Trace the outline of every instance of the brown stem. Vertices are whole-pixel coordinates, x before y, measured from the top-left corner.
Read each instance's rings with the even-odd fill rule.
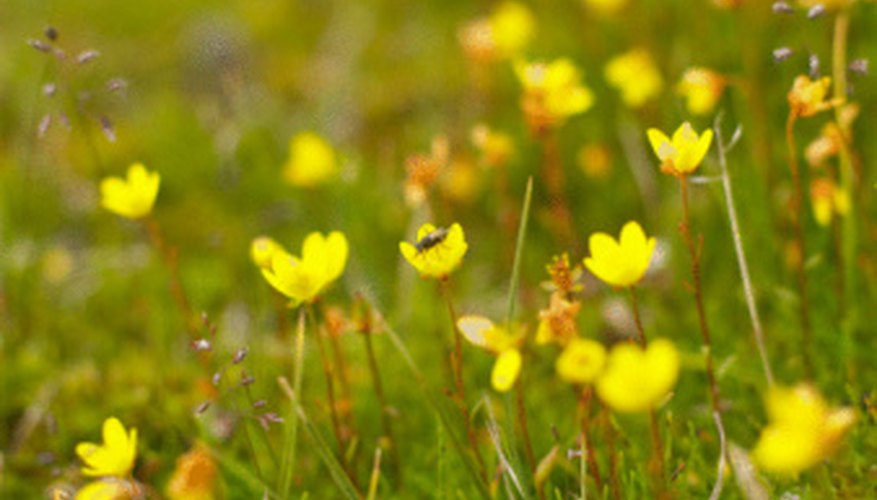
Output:
[[[641,347],[645,350],[647,343],[641,318],[635,286],[628,287],[631,298],[632,309],[636,326],[638,341]]]
[[[381,420],[383,432],[385,439],[383,448],[389,448],[392,458],[393,464],[398,482],[396,486],[401,486],[402,482],[402,469],[397,445],[392,427],[392,421],[390,417],[390,407],[387,401],[380,375],[379,366],[374,351],[372,338],[373,332],[370,330],[361,332],[365,342],[369,368],[371,372],[375,393],[378,400],[381,411]]]
[[[598,464],[596,458],[596,454],[592,442],[588,438],[588,434],[590,427],[590,410],[593,391],[592,386],[588,386],[579,392],[580,430],[586,455],[582,460],[586,460],[588,465],[588,470],[591,471],[597,490],[602,491],[603,487],[603,483]]]
[[[149,217],[145,221],[150,242],[170,274],[170,287],[172,296],[179,311],[183,316],[186,330],[194,340],[198,334],[192,307],[185,293],[180,275],[178,261],[178,254],[175,248],[167,246],[163,237],[160,226],[155,218]]]
[[[794,191],[790,209],[794,233],[797,255],[795,260],[799,293],[799,309],[802,338],[801,346],[805,375],[812,380],[813,370],[811,353],[812,345],[807,278],[805,266],[806,256],[806,246],[803,225],[803,190],[796,149],[794,134],[794,128],[797,116],[794,110],[790,110],[786,125],[786,139],[788,150],[790,171],[793,179]]]
[[[543,150],[542,175],[549,197],[550,208],[552,215],[551,227],[560,243],[577,246],[575,239],[572,216],[565,190],[566,184],[560,156],[559,146],[557,137],[553,130],[549,130],[539,135]]]
[[[621,496],[621,489],[618,475],[617,452],[615,444],[615,433],[612,425],[610,412],[605,407],[601,409],[601,422],[603,426],[604,436],[606,442],[609,468],[609,478],[610,492],[614,500],[620,500]]]

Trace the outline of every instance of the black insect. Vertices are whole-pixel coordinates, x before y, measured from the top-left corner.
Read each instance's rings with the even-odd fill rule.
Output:
[[[434,247],[444,241],[448,234],[448,229],[444,228],[437,228],[424,236],[414,245],[419,254]]]

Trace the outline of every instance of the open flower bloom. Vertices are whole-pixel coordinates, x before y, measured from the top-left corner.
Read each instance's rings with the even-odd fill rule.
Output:
[[[645,49],[635,49],[611,59],[605,69],[605,77],[607,81],[621,92],[622,100],[629,108],[639,108],[658,95],[663,88],[663,79],[650,54]]]
[[[764,471],[793,475],[815,465],[832,454],[840,442],[842,437],[855,421],[856,415],[852,408],[830,408],[819,393],[813,387],[803,384],[792,388],[775,387],[768,392],[766,402],[769,424],[764,428],[752,454],[752,458]]]
[[[289,145],[289,158],[284,167],[283,173],[285,180],[294,186],[310,188],[326,182],[337,174],[338,167],[334,150],[324,139],[315,133],[304,132],[298,134],[291,139]]]
[[[825,178],[816,179],[811,182],[811,201],[814,217],[819,225],[825,227],[830,224],[833,216],[844,216],[849,212],[850,204],[848,193],[836,185],[832,180]]]
[[[578,333],[576,318],[581,307],[578,301],[569,301],[564,298],[564,293],[557,291],[551,294],[549,307],[539,312],[540,321],[536,336],[536,343],[540,345],[555,342],[560,345],[567,345]]]
[[[712,130],[708,129],[698,135],[689,122],[685,122],[673,133],[672,140],[660,130],[651,127],[647,132],[648,138],[655,153],[662,163],[661,168],[662,172],[678,176],[690,174],[697,169],[710,147],[713,135]]]
[[[291,299],[291,305],[295,306],[301,303],[313,302],[321,292],[325,289],[343,273],[348,255],[348,242],[343,233],[335,231],[324,237],[320,232],[312,232],[304,239],[301,258],[294,256],[281,249],[277,249],[272,253],[270,267],[262,268],[262,274],[273,287]]]
[[[606,351],[603,345],[593,340],[588,339],[576,338],[569,343],[557,360],[555,366],[558,375],[567,382],[578,384],[588,384],[594,382],[602,372],[606,362]]]
[[[126,179],[115,177],[110,177],[103,179],[100,185],[101,199],[101,206],[118,215],[131,219],[139,219],[148,215],[151,211],[158,193],[161,178],[157,172],[150,172],[140,163],[133,163],[128,170]]]
[[[457,327],[466,339],[474,345],[497,355],[491,374],[491,385],[497,392],[506,392],[514,386],[521,369],[522,357],[518,349],[520,337],[512,335],[503,328],[494,325],[492,321],[482,316],[471,315],[458,318]]]
[[[643,412],[655,407],[664,400],[677,381],[680,365],[680,357],[675,347],[669,340],[657,339],[649,344],[645,350],[632,343],[621,343],[613,347],[609,353],[605,369],[596,381],[597,394],[604,403],[617,412],[626,413]]]
[[[692,67],[685,71],[677,87],[677,92],[686,99],[686,106],[689,112],[696,115],[704,115],[712,112],[721,97],[727,82],[723,76],[709,69],[700,67]]]
[[[420,227],[414,244],[404,241],[399,244],[400,251],[404,258],[424,277],[443,279],[459,266],[468,248],[462,227],[458,223],[454,223],[448,229],[438,228],[432,224],[427,223]]]
[[[831,83],[831,77],[824,77],[814,81],[805,75],[799,75],[794,81],[793,86],[787,96],[791,113],[798,117],[809,117],[823,111],[831,109],[838,101],[833,100],[826,100]]]
[[[514,66],[517,75],[523,87],[522,108],[531,129],[537,132],[562,124],[568,117],[585,112],[593,105],[594,98],[592,92],[582,84],[580,70],[568,59],[562,58],[549,63],[536,62],[532,63],[516,62]]]
[[[115,416],[105,420],[102,428],[103,444],[99,445],[88,442],[79,443],[76,447],[75,452],[86,465],[82,468],[82,473],[88,476],[105,476],[124,477],[128,476],[133,468],[136,457],[137,445],[137,430],[132,428],[128,433],[120,422]]]
[[[499,57],[506,59],[517,56],[529,43],[533,37],[535,29],[535,19],[527,6],[519,2],[513,1],[506,1],[495,7],[489,18],[489,24],[493,42]]]
[[[589,239],[589,248],[591,256],[584,259],[584,265],[598,278],[609,285],[617,287],[626,287],[633,286],[641,280],[647,270],[656,246],[656,238],[647,238],[641,226],[636,221],[629,221],[622,229],[618,240],[605,233],[600,232],[592,234]]]

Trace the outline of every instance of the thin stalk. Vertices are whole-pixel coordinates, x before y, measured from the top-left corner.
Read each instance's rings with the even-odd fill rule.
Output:
[[[618,474],[617,451],[615,441],[615,432],[612,426],[610,411],[605,407],[601,409],[601,421],[604,433],[604,438],[606,442],[608,458],[609,478],[610,493],[614,500],[620,500],[622,496]]]
[[[731,231],[745,296],[747,306],[752,325],[754,338],[768,384],[774,386],[774,378],[767,353],[762,325],[756,303],[751,279],[743,245],[740,227],[734,201],[731,180],[727,165],[727,152],[729,148],[724,141],[720,125],[720,117],[717,117],[714,127],[725,200],[731,227]],[[736,141],[733,137],[732,143]]]
[[[566,183],[561,161],[558,140],[555,131],[551,130],[538,135],[543,148],[542,175],[549,197],[549,202],[553,220],[550,226],[558,240],[564,244],[576,246],[575,242],[572,215],[565,189]]]
[[[794,134],[794,128],[798,115],[791,109],[786,124],[786,138],[790,167],[794,188],[791,210],[793,228],[797,253],[796,268],[799,293],[799,316],[802,335],[801,348],[806,377],[813,379],[813,370],[811,354],[812,344],[807,277],[805,265],[806,261],[806,245],[803,227],[803,190],[796,149]]]
[[[279,492],[281,499],[289,499],[292,479],[292,473],[295,468],[298,431],[298,414],[295,410],[296,400],[301,399],[304,367],[305,333],[305,308],[300,308],[298,316],[295,338],[295,357],[293,369],[293,387],[290,408],[286,421],[283,452],[281,456],[281,464]]]
[[[378,400],[381,411],[381,420],[383,432],[385,440],[385,445],[390,451],[397,480],[400,487],[402,482],[402,471],[397,444],[394,434],[389,410],[390,410],[384,390],[377,361],[374,350],[372,338],[373,331],[366,331],[362,333],[366,348],[369,369],[371,373],[375,394]]]
[[[372,472],[370,477],[369,486],[367,494],[367,500],[373,500],[377,498],[377,493],[380,477],[380,470],[382,453],[382,449],[379,445],[376,449],[373,463]]]
[[[593,445],[588,437],[590,426],[590,412],[593,390],[591,386],[587,386],[579,392],[578,404],[580,413],[580,430],[582,443],[581,446],[583,451],[581,459],[583,463],[581,466],[585,474],[589,469],[593,476],[596,487],[598,491],[602,492],[603,488],[603,481],[596,458],[596,454]],[[584,475],[581,479],[582,498],[585,499],[586,479]],[[583,464],[587,462],[587,467]]]
[[[197,337],[198,332],[194,322],[193,310],[186,295],[179,272],[178,257],[176,249],[166,245],[160,226],[156,219],[150,216],[146,219],[145,224],[150,242],[169,272],[171,293],[178,310],[183,315],[185,328],[193,339]]]
[[[263,436],[268,453],[275,468],[279,466],[278,457],[273,445],[267,428],[260,426],[263,432],[262,435]],[[254,408],[256,401],[253,396],[249,385],[243,385],[245,395],[250,408]]]
[[[637,339],[641,347],[645,350],[647,343],[641,318],[635,286],[630,286],[628,288],[631,299],[631,303],[636,327]]]

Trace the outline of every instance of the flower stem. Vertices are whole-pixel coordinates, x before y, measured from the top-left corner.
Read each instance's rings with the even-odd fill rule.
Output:
[[[298,415],[295,408],[301,398],[302,384],[304,368],[305,332],[305,319],[306,313],[304,308],[300,308],[298,316],[295,338],[295,359],[293,369],[293,386],[292,399],[288,416],[286,420],[287,424],[285,428],[283,452],[281,456],[280,486],[279,491],[281,499],[288,499],[290,494],[292,475],[295,466],[298,431]]]
[[[602,491],[603,487],[603,483],[598,464],[596,460],[596,454],[592,442],[588,438],[588,434],[590,427],[590,413],[593,390],[591,386],[588,386],[579,392],[580,428],[583,453],[581,459],[583,463],[587,463],[586,470],[590,470],[593,476],[597,491]],[[584,500],[585,482],[585,478],[583,473],[581,479],[582,485],[581,487],[583,492],[582,497]]]
[[[170,274],[170,285],[171,293],[178,310],[183,317],[186,330],[193,339],[197,337],[198,333],[192,308],[185,292],[180,275],[178,261],[178,253],[176,248],[166,246],[159,223],[151,216],[145,220],[146,227],[150,242]]]
[[[552,217],[550,226],[559,242],[568,245],[576,246],[572,215],[565,189],[566,183],[561,161],[558,140],[556,134],[552,131],[547,131],[539,135],[543,150],[542,175],[549,197],[549,207]]]
[[[375,394],[379,403],[384,439],[381,440],[383,449],[386,448],[390,451],[397,480],[397,485],[401,487],[402,481],[402,469],[397,444],[394,435],[390,413],[390,408],[384,391],[379,368],[374,350],[372,338],[373,332],[369,326],[369,330],[361,332],[364,339],[368,360],[369,369],[371,373]]]
[[[647,341],[645,335],[642,323],[635,286],[630,286],[628,289],[630,294],[633,313],[636,327],[637,339],[641,347],[645,349],[647,345]]]
[[[601,410],[601,418],[603,426],[604,436],[607,448],[609,472],[609,483],[611,496],[615,500],[620,500],[622,496],[618,474],[617,452],[615,440],[615,432],[612,425],[610,411],[604,407]]]

